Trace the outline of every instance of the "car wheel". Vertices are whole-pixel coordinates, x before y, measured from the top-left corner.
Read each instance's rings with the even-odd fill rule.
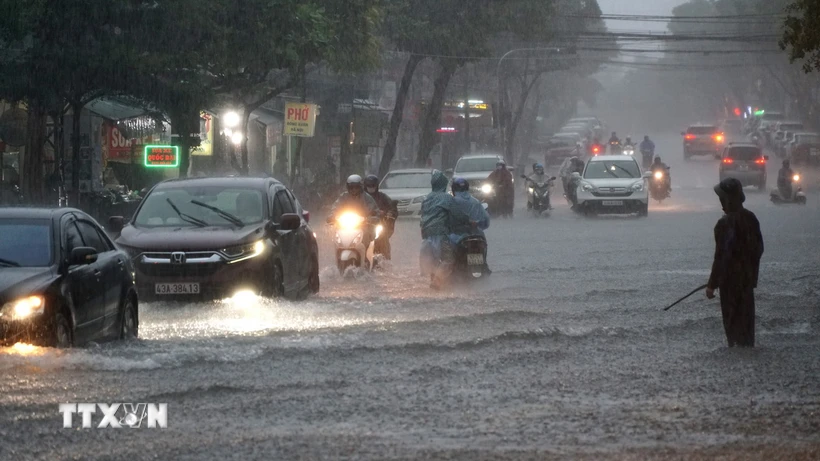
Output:
[[[279,261],[274,261],[268,279],[266,290],[266,294],[273,297],[283,297],[285,293],[284,286],[284,278],[282,266]]]
[[[125,301],[121,325],[120,339],[128,340],[129,339],[136,339],[138,336],[139,328],[138,311],[137,304],[133,296],[128,296]]]
[[[648,210],[649,206],[647,202],[647,204],[642,206],[641,207],[638,212],[638,216],[641,217],[648,217]]]
[[[73,347],[73,333],[70,322],[63,312],[58,312],[55,317],[54,324],[54,329],[53,333],[54,335],[52,343],[54,347],[62,349]]]

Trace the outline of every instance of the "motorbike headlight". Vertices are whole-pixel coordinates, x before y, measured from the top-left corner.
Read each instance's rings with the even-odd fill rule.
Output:
[[[252,243],[230,247],[222,250],[222,253],[229,258],[231,263],[242,261],[259,256],[265,251],[265,245],[264,241],[260,240]]]
[[[632,190],[636,192],[639,192],[644,190],[644,183],[642,182],[637,182],[631,186]]]
[[[656,171],[654,174],[654,178],[659,180],[663,178],[663,172],[659,171]]]
[[[533,187],[529,187],[528,190],[529,193],[533,193],[534,192],[534,188]]]
[[[412,201],[412,203],[422,203],[424,200],[426,196],[421,196],[414,198]]]
[[[9,319],[15,321],[26,320],[44,313],[45,302],[43,297],[35,295],[21,298],[5,304],[0,310],[0,318]]]
[[[493,186],[489,184],[485,184],[481,186],[481,192],[486,195],[492,193],[493,190]]]
[[[793,181],[795,182],[799,182],[800,178],[799,174],[795,174],[793,177]]]
[[[366,219],[353,212],[347,212],[342,214],[337,218],[337,222],[339,226],[345,229],[351,229],[359,227]]]

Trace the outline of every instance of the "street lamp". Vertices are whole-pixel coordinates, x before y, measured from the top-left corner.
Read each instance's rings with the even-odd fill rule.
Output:
[[[234,145],[238,146],[242,144],[243,138],[243,133],[239,131],[233,131],[230,135],[232,141]]]
[[[548,47],[544,48],[521,48],[509,50],[499,60],[497,66],[497,97],[499,108],[499,128],[501,139],[502,156],[506,156],[506,142],[504,125],[505,115],[501,90],[502,84],[500,74],[500,67],[503,60],[509,55],[515,52],[524,51],[551,51],[560,53],[561,49],[557,47]]]
[[[240,123],[240,117],[238,113],[234,111],[229,111],[224,114],[222,118],[223,125],[227,128],[233,128],[237,127]]]

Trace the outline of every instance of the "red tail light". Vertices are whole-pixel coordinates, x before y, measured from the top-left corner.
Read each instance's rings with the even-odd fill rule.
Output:
[[[732,164],[734,159],[726,157],[728,158],[724,158],[723,161],[724,164]]]
[[[716,134],[714,137],[715,141],[718,142],[723,142],[724,140],[724,135],[722,134]]]
[[[593,149],[593,153],[595,154],[599,153],[600,149],[598,146],[594,146]]]
[[[692,140],[696,138],[696,136],[692,134],[686,134],[684,138],[687,140]]]
[[[754,163],[759,164],[765,164],[766,162],[765,158],[760,158],[754,161],[756,162]]]

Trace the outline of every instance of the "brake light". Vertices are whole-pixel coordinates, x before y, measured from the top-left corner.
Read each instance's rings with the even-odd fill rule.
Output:
[[[692,134],[687,134],[683,137],[687,140],[692,140],[696,138],[696,136]]]
[[[598,154],[600,152],[600,148],[598,146],[594,146],[593,148],[593,152],[594,154]]]
[[[723,161],[724,164],[732,164],[734,159],[726,157],[728,158],[724,158]]]
[[[754,163],[759,164],[765,164],[766,162],[765,158],[760,158],[754,161],[756,162]]]
[[[724,135],[722,134],[718,134],[714,136],[715,141],[718,142],[723,142],[724,140]]]

